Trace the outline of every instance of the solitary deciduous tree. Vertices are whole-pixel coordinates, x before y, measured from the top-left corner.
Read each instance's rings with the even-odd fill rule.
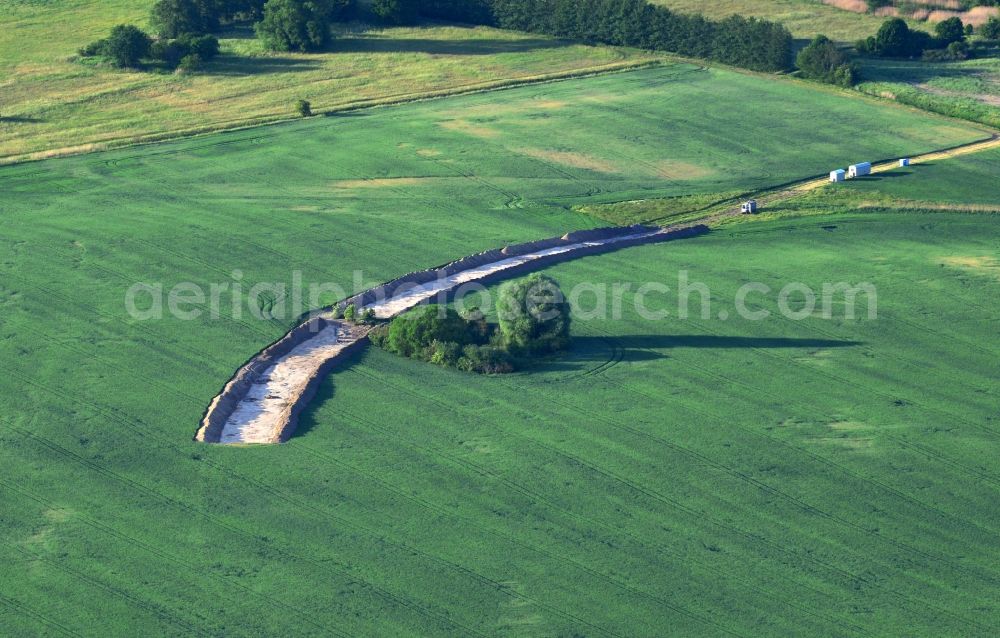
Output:
[[[909,54],[910,36],[910,31],[906,22],[899,18],[893,18],[882,24],[875,37],[875,53],[881,56],[903,56]]]
[[[113,28],[108,38],[103,42],[102,53],[112,60],[114,64],[120,67],[136,67],[141,59],[145,57],[149,51],[151,40],[147,34],[133,25],[118,25]]]
[[[985,39],[992,40],[1000,40],[1000,18],[992,17],[989,21],[980,28],[980,33]]]
[[[939,40],[945,45],[965,40],[965,32],[964,25],[961,19],[957,17],[951,17],[937,24],[935,28],[935,32]]]
[[[320,49],[330,40],[330,24],[334,6],[329,0],[269,0],[264,7],[264,17],[255,27],[257,34],[269,49],[277,51],[310,51]]]
[[[497,307],[500,330],[506,346],[513,352],[546,353],[566,349],[570,341],[570,307],[555,280],[538,272],[523,279],[509,282],[501,288]]]
[[[415,0],[373,0],[371,7],[374,14],[386,22],[397,25],[411,24],[417,21],[418,15],[418,2]]]
[[[203,33],[210,30],[210,16],[204,3],[197,0],[160,0],[151,8],[150,21],[151,28],[162,38],[175,38],[188,33]]]

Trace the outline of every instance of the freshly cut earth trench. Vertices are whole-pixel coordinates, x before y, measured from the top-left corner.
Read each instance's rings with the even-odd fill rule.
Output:
[[[311,339],[299,345],[267,369],[249,389],[225,424],[219,443],[274,443],[281,430],[275,426],[287,419],[286,412],[298,397],[302,395],[315,372],[326,362],[342,353],[346,348],[363,336],[344,323],[334,322],[320,331]]]
[[[490,263],[453,274],[422,285],[416,286],[383,301],[371,304],[365,307],[374,311],[376,318],[389,319],[439,294],[453,290],[464,284],[481,280],[491,275],[546,257],[575,252],[584,248],[593,247],[654,236],[663,233],[658,230],[653,231],[554,247]]]
[[[309,385],[316,377],[320,370],[356,342],[366,336],[367,332],[349,324],[335,321],[329,314],[330,324],[277,360],[256,379],[225,422],[219,443],[230,444],[277,443],[288,426],[291,411],[304,396]],[[387,299],[368,304],[364,309],[371,309],[379,319],[390,319],[437,295],[451,291],[461,286],[531,262],[560,255],[569,256],[582,250],[612,244],[666,238],[674,229],[659,229],[557,246],[473,267],[397,293]]]

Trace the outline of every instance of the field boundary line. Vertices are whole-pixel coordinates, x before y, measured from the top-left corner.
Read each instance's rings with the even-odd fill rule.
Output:
[[[344,102],[330,107],[314,109],[314,115],[321,117],[330,117],[360,111],[470,95],[482,94],[529,86],[542,85],[570,80],[615,74],[662,66],[666,63],[693,64],[685,60],[674,60],[666,55],[658,58],[634,61],[625,61],[552,73],[518,76],[483,82],[477,82],[422,92],[408,93]],[[67,147],[0,156],[0,167],[38,162],[46,160],[99,153],[114,150],[147,146],[163,143],[255,129],[300,121],[301,116],[281,115],[233,119],[196,127],[127,136]]]

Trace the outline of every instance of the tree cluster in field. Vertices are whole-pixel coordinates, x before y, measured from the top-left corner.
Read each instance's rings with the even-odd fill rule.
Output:
[[[899,58],[922,58],[929,61],[963,60],[971,56],[972,49],[966,39],[970,31],[959,17],[951,17],[937,24],[933,35],[926,31],[910,28],[906,21],[900,18],[893,18],[885,21],[876,34],[858,42],[856,46],[860,52],[878,57]],[[1000,30],[995,18],[985,26],[992,30]]]
[[[268,49],[279,51],[312,51],[321,49],[329,43],[331,23],[365,14],[391,25],[411,24],[424,17],[487,25],[597,43],[667,51],[760,71],[786,71],[791,65],[792,36],[780,23],[736,16],[713,22],[700,15],[679,14],[644,0],[373,0],[362,8],[353,0],[158,0],[151,10],[150,23],[158,41],[174,42],[192,34],[208,34],[219,30],[223,25],[240,21],[253,21],[256,33]],[[193,68],[206,59],[202,53],[191,49],[178,58],[176,52],[185,42],[153,48],[154,40],[136,27],[123,24],[110,37],[81,50],[82,55],[104,55],[121,67],[134,67],[149,56],[169,67],[186,66]]]
[[[255,32],[268,49],[275,51],[313,51],[322,49],[329,43],[331,26],[334,21],[346,19],[352,15],[355,5],[354,0],[268,0],[264,5],[261,20],[255,24]]]
[[[191,71],[196,70],[219,53],[219,42],[214,36],[206,34],[185,33],[175,38],[152,38],[142,30],[132,25],[118,25],[112,29],[108,37],[94,42],[79,50],[79,54],[83,57],[102,56],[119,68],[139,68],[143,60],[149,60],[161,67]]]
[[[498,305],[498,324],[489,324],[477,310],[464,317],[452,308],[433,305],[419,307],[395,318],[392,322],[377,327],[369,335],[374,344],[399,355],[470,372],[493,374],[513,372],[538,357],[550,355],[567,349],[570,344],[570,309],[556,281],[544,275],[534,274],[524,279],[507,283],[501,288]]]
[[[140,68],[145,60],[157,68],[196,70],[219,53],[218,39],[211,34],[229,24],[252,21],[259,36],[269,49],[285,51],[297,50],[304,51],[319,49],[328,43],[331,21],[348,18],[354,7],[354,0],[158,0],[151,9],[149,22],[154,36],[133,25],[119,25],[113,28],[108,37],[89,44],[78,51],[82,57],[101,56],[120,68]]]
[[[196,70],[219,54],[218,38],[208,33],[218,30],[223,23],[240,19],[253,14],[264,2],[256,0],[160,0],[151,8],[150,23],[155,37],[133,25],[120,25],[113,27],[108,37],[81,48],[78,53],[83,57],[101,56],[120,68],[138,68],[147,60],[157,67],[190,71]]]
[[[877,57],[920,58],[926,61],[949,61],[966,59],[975,55],[978,50],[966,40],[974,31],[971,25],[966,25],[957,17],[952,17],[937,24],[933,35],[928,32],[910,28],[904,20],[896,18],[885,21],[875,36],[859,41],[856,46],[859,52]],[[802,76],[819,81],[846,87],[853,86],[860,78],[861,69],[858,63],[826,37],[819,35],[797,55],[796,64]],[[985,40],[1000,40],[1000,19],[994,17],[981,27],[978,33]]]
[[[796,64],[802,76],[810,79],[843,87],[850,87],[857,83],[859,75],[859,65],[826,36],[819,35],[797,55]]]
[[[667,51],[687,56],[710,60],[758,71],[784,71],[791,66],[792,36],[784,26],[778,23],[735,15],[720,21],[709,20],[700,15],[681,14],[643,0],[409,0],[420,4],[420,12],[428,17],[492,25],[502,28],[539,33],[589,42]]]
[[[1000,18],[995,17],[991,17],[988,22],[982,25],[979,30],[979,34],[983,39],[993,41],[1000,40]]]

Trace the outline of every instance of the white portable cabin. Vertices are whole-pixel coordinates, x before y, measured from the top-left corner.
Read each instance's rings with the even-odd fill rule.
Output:
[[[910,166],[910,159],[908,158],[903,158],[899,160],[899,166],[902,167],[906,167]]]
[[[846,177],[846,171],[843,169],[838,169],[830,172],[829,181],[832,183],[836,183],[845,181]]]
[[[741,209],[742,214],[755,214],[758,209],[758,202],[755,200],[750,200],[742,204]]]
[[[863,176],[870,175],[872,167],[870,161],[849,166],[848,175],[851,178],[855,178]]]

